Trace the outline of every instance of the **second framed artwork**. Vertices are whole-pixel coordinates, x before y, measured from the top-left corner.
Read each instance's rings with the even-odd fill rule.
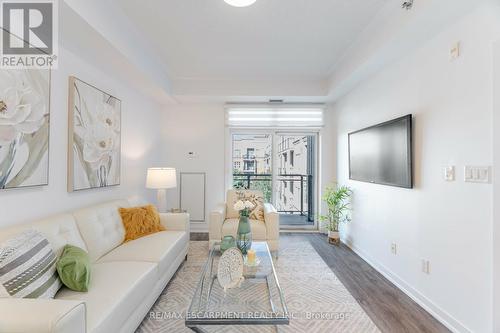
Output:
[[[75,77],[71,76],[69,80],[69,134],[68,157],[68,192],[120,185],[121,151],[121,100]]]

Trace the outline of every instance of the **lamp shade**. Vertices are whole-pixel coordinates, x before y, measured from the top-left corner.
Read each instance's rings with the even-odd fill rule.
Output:
[[[177,184],[176,183],[176,170],[173,168],[148,168],[147,174],[146,187],[150,189],[162,189],[175,188]]]

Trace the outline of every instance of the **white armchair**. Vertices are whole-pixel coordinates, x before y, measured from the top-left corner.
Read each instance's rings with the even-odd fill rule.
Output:
[[[210,214],[209,221],[209,245],[211,248],[215,242],[220,242],[223,237],[229,235],[236,237],[239,220],[239,213],[233,209],[233,205],[237,198],[237,190],[229,190],[227,194],[227,203],[218,205]],[[271,203],[264,203],[264,221],[250,219],[250,223],[252,232],[252,237],[254,241],[267,241],[270,251],[278,251],[279,245],[279,214]],[[262,192],[258,191],[244,191],[248,193],[253,193],[262,196]]]

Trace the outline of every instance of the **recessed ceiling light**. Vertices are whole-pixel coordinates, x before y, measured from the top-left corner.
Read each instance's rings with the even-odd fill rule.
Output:
[[[251,5],[255,3],[257,1],[255,0],[224,0],[226,3],[232,6],[237,7],[246,7]]]

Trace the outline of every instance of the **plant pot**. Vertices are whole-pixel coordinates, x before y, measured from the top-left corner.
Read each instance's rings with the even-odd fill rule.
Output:
[[[332,244],[339,245],[340,241],[340,235],[338,231],[328,231],[328,240],[330,244]]]

